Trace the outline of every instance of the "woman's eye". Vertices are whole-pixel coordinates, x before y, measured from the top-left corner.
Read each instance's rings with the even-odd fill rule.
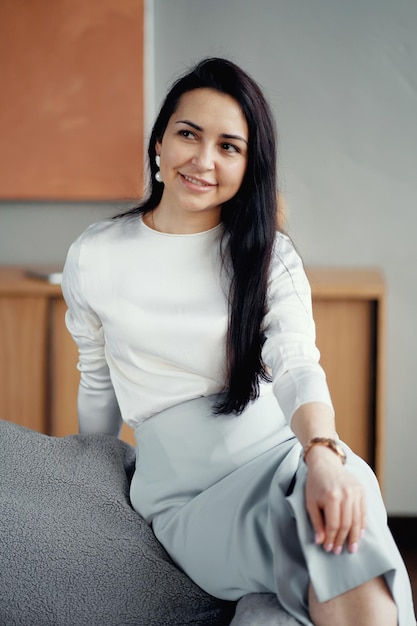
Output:
[[[233,145],[234,144],[226,143],[226,142],[222,144],[222,149],[226,151],[227,152],[240,152],[240,151],[237,146]]]
[[[183,129],[179,131],[179,135],[185,138],[192,138],[194,137],[194,133],[192,131]]]

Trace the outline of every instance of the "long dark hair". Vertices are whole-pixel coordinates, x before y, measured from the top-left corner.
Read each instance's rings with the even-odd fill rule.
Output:
[[[155,145],[162,139],[170,118],[177,108],[182,94],[201,88],[210,88],[232,97],[240,106],[248,124],[249,138],[247,166],[242,184],[236,195],[222,206],[221,217],[224,227],[223,259],[231,268],[231,278],[229,298],[229,321],[226,346],[227,364],[227,382],[215,410],[219,413],[241,413],[249,402],[259,397],[259,380],[269,380],[261,355],[264,340],[262,326],[267,304],[267,291],[270,263],[277,225],[276,144],[276,132],[274,119],[269,106],[260,88],[252,78],[234,63],[220,58],[209,58],[203,60],[175,82],[166,97],[154,124],[148,146],[148,164],[150,171],[148,197],[138,206],[116,217],[147,213],[159,205],[163,191],[163,184],[155,182],[155,174],[158,168],[155,162]]]

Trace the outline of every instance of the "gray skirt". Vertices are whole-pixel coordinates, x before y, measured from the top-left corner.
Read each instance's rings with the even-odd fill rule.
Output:
[[[139,425],[136,430],[137,460],[130,493],[132,505],[151,525],[156,536],[179,567],[204,590],[221,599],[236,600],[249,593],[275,593],[282,606],[303,624],[311,625],[308,607],[308,589],[311,581],[319,601],[326,601],[380,575],[384,576],[398,607],[399,626],[415,626],[415,621],[410,584],[406,569],[387,525],[386,513],[376,478],[368,465],[343,444],[347,455],[346,470],[356,475],[367,491],[367,528],[356,555],[344,550],[339,557],[314,544],[314,533],[305,507],[304,492],[306,467],[301,458],[301,447],[285,421],[274,397],[270,394],[262,396],[239,416],[213,416],[214,397],[195,399],[165,410]]]

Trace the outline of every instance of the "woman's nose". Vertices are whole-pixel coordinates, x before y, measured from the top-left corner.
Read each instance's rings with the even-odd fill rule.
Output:
[[[197,147],[192,160],[192,164],[196,167],[201,171],[206,171],[214,169],[215,157],[214,151],[212,147],[207,145],[201,145]]]

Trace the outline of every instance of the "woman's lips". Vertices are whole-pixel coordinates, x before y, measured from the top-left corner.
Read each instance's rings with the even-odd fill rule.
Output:
[[[192,176],[180,173],[180,175],[186,182],[199,187],[204,188],[209,188],[214,187],[217,185],[216,184],[208,182],[203,179],[196,178]]]

